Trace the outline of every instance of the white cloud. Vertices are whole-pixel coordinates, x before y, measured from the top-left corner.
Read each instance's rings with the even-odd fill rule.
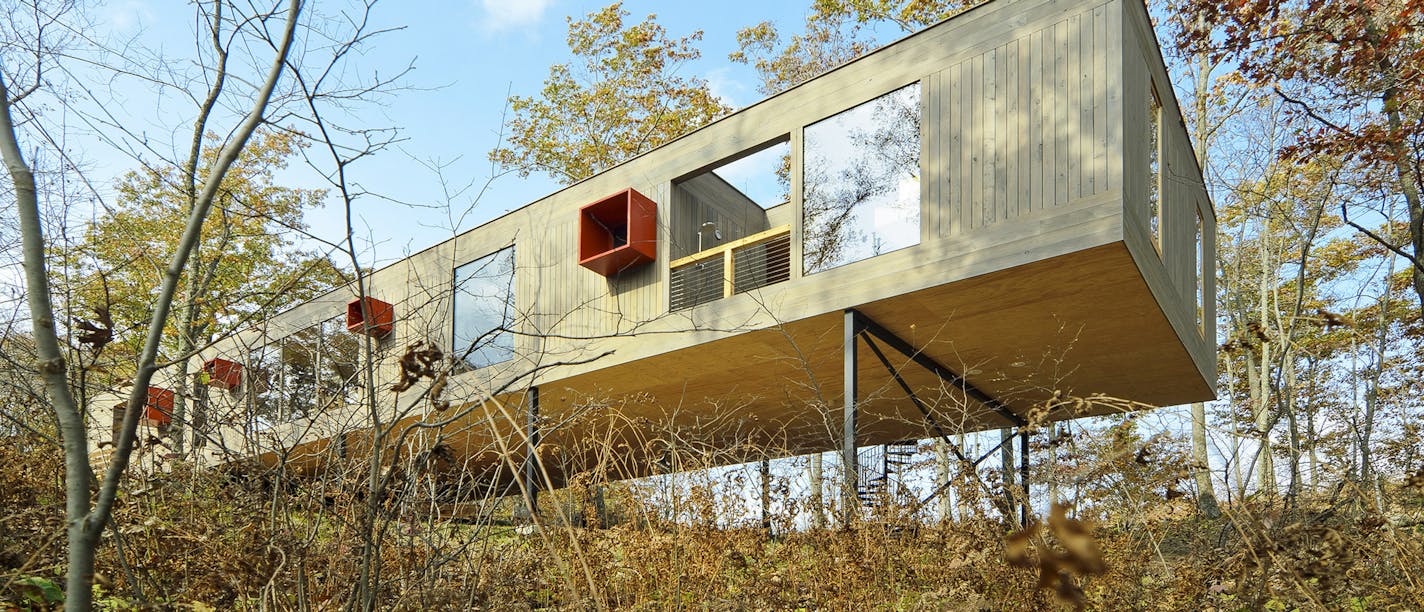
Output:
[[[109,3],[102,9],[105,15],[105,20],[114,31],[121,34],[131,34],[154,22],[155,18],[153,13],[147,5],[143,2],[131,0],[126,2],[115,2]]]
[[[721,66],[707,72],[705,77],[710,93],[721,100],[725,104],[737,108],[741,108],[740,99],[752,89],[738,79],[733,68],[729,66]]]
[[[479,0],[482,14],[480,22],[480,26],[484,29],[492,31],[499,31],[531,26],[539,22],[548,7],[552,4],[553,0]]]

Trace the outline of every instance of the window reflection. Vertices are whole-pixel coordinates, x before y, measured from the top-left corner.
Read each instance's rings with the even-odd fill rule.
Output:
[[[1149,80],[1148,137],[1148,193],[1147,197],[1149,229],[1152,243],[1160,255],[1162,250],[1160,224],[1162,214],[1160,153],[1161,131],[1161,103],[1154,85]]]
[[[455,289],[453,306],[454,352],[470,367],[478,368],[513,359],[514,339],[510,331],[514,321],[514,249],[509,247],[456,268],[454,274]]]
[[[676,259],[713,248],[778,226],[790,224],[789,210],[781,207],[788,200],[790,149],[788,136],[751,153],[674,182],[672,205],[673,222],[670,229],[671,256]]]
[[[334,403],[354,404],[358,399],[354,393],[359,386],[359,370],[360,342],[359,337],[346,331],[344,318],[336,317],[321,323],[321,340],[318,358],[318,404],[324,407]]]
[[[283,385],[280,389],[283,415],[286,419],[296,419],[310,414],[315,405],[317,390],[316,374],[319,367],[320,341],[321,326],[318,324],[299,331],[283,339],[280,344],[281,366],[280,370],[283,377]]]
[[[360,384],[359,367],[360,344],[357,337],[345,332],[343,318],[336,317],[308,327],[250,352],[248,362],[251,366],[248,389],[251,399],[250,423],[257,429],[263,429],[273,424],[309,417],[332,408],[355,403]]]
[[[917,244],[920,236],[920,86],[917,82],[809,126],[804,129],[803,262],[806,273],[813,273]]]

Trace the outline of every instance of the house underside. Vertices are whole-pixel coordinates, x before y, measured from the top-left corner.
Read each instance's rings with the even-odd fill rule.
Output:
[[[479,480],[504,490],[526,468],[529,409],[537,402],[541,476],[558,486],[580,471],[618,479],[771,458],[842,449],[848,360],[853,360],[857,390],[856,445],[868,446],[1137,410],[1152,405],[1181,404],[1212,396],[1202,377],[1180,375],[1196,368],[1122,243],[1101,246],[762,329],[538,385],[537,400],[523,390],[401,422],[394,431],[460,416],[425,435],[449,450],[446,468],[481,475]],[[293,450],[287,461],[330,456],[329,441],[317,441]],[[847,327],[855,333],[854,358],[847,352]]]
[[[992,0],[371,274],[364,287],[344,287],[281,313],[212,347],[190,364],[214,390],[177,380],[151,398],[188,398],[201,409],[209,463],[251,457],[305,471],[363,450],[376,423],[389,430],[387,458],[435,457],[442,471],[503,492],[516,476],[556,486],[581,473],[617,479],[835,449],[855,469],[856,448],[1006,427],[1026,431],[1049,421],[1212,399],[1215,385],[1214,214],[1143,4],[1134,0]],[[400,386],[403,352],[416,346],[445,348],[437,375]]]

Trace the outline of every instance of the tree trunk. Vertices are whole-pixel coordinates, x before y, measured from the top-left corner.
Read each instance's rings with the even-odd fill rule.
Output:
[[[59,424],[65,460],[66,522],[68,564],[66,578],[66,607],[70,610],[89,610],[94,559],[94,538],[87,520],[91,505],[87,431],[81,414],[68,385],[67,368],[63,350],[58,343],[45,258],[46,246],[33,173],[22,155],[11,114],[9,93],[4,78],[0,74],[0,151],[13,185],[20,233],[26,289],[37,358],[36,369],[42,380]]]
[[[810,503],[812,526],[817,529],[826,528],[826,522],[824,500],[824,484],[823,457],[822,453],[811,454],[809,470],[810,490]]]
[[[1424,318],[1424,204],[1421,200],[1418,172],[1409,166],[1411,162],[1417,163],[1417,157],[1411,154],[1402,134],[1403,121],[1399,109],[1398,90],[1395,84],[1399,77],[1388,56],[1381,53],[1378,64],[1388,86],[1384,90],[1381,97],[1382,106],[1390,132],[1389,146],[1396,178],[1408,209],[1408,225],[1411,247],[1412,287],[1419,301],[1420,316]],[[1372,37],[1378,36],[1372,24],[1369,29]]]
[[[1259,491],[1268,496],[1275,493],[1275,478],[1270,436],[1271,423],[1269,407],[1271,403],[1271,382],[1272,344],[1270,338],[1259,338],[1260,359],[1255,372],[1255,395],[1253,402],[1255,427],[1258,438],[1258,449],[1256,462]],[[1267,271],[1275,269],[1269,252],[1270,218],[1266,217],[1262,222],[1259,249],[1261,272],[1258,282],[1258,325],[1262,335],[1271,328],[1269,322],[1270,289],[1275,277]]]
[[[1293,504],[1299,492],[1301,484],[1300,464],[1301,456],[1301,441],[1295,408],[1296,382],[1294,360],[1289,360],[1284,364],[1286,383],[1280,394],[1288,426],[1289,438],[1289,483],[1287,492],[1288,506]]]
[[[1206,431],[1207,423],[1204,403],[1197,402],[1191,405],[1192,425],[1191,434],[1193,446],[1193,458],[1197,466],[1194,476],[1198,493],[1197,500],[1198,509],[1209,518],[1217,518],[1220,512],[1211,477]],[[1209,169],[1209,157],[1208,153],[1209,135],[1208,119],[1212,64],[1206,52],[1198,52],[1195,57],[1195,86],[1193,103],[1194,119],[1192,138],[1195,151],[1203,176],[1207,176]],[[1204,14],[1198,13],[1195,28],[1205,34],[1207,29]],[[1216,296],[1203,293],[1202,300],[1215,300]],[[1198,262],[1197,275],[1205,268],[1204,262]],[[1205,313],[1205,304],[1198,304],[1202,308]]]
[[[1261,358],[1258,371],[1255,377],[1257,385],[1257,398],[1254,404],[1254,423],[1258,439],[1258,449],[1256,465],[1259,491],[1268,496],[1275,494],[1275,477],[1270,435],[1271,423],[1269,405],[1270,397],[1269,370],[1271,345],[1264,341],[1261,345]]]
[[[1377,333],[1373,366],[1366,382],[1364,398],[1365,406],[1362,429],[1358,441],[1360,457],[1359,478],[1362,485],[1373,487],[1375,483],[1371,443],[1375,418],[1378,406],[1378,390],[1386,358],[1386,349],[1388,338],[1389,318],[1381,315]],[[1379,308],[1381,313],[1388,313],[1390,301],[1387,280],[1385,294],[1381,299]],[[1393,277],[1393,258],[1390,258],[1386,279]]]
[[[1308,451],[1310,491],[1314,492],[1318,490],[1319,484],[1319,458],[1317,450],[1319,440],[1319,436],[1315,426],[1315,410],[1306,410],[1306,447]]]
[[[174,444],[174,452],[179,457],[185,457],[185,438],[190,429],[190,417],[187,410],[189,398],[193,395],[194,386],[188,366],[188,359],[196,345],[195,337],[196,327],[199,275],[203,267],[201,259],[201,240],[194,246],[186,288],[182,298],[178,315],[178,340],[175,348],[176,370],[173,383],[176,389],[172,418],[172,427],[169,433]]]
[[[1221,514],[1211,479],[1208,450],[1205,427],[1205,407],[1203,403],[1197,402],[1191,405],[1192,425],[1192,456],[1195,464],[1194,473],[1197,489],[1197,507],[1208,518],[1216,518]]]

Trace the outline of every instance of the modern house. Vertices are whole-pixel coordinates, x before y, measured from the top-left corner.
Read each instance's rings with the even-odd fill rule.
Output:
[[[195,357],[204,393],[194,393],[213,441],[203,448],[215,462],[241,455],[311,465],[369,442],[373,418],[396,427],[388,442],[440,449],[450,468],[502,483],[525,465],[529,443],[537,439],[541,464],[555,483],[587,469],[631,477],[669,469],[679,450],[699,449],[733,464],[761,447],[789,454],[842,449],[853,462],[855,447],[1214,398],[1215,369],[1213,209],[1142,0],[992,0],[368,275],[364,288],[346,287],[277,315]],[[403,355],[417,370],[418,342],[454,361],[432,363],[437,375],[400,385]],[[1049,400],[1103,396],[1135,402]]]

